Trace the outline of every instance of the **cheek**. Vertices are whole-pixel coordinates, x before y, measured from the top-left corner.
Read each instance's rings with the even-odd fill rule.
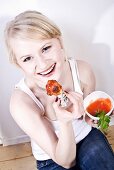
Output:
[[[60,62],[61,60],[61,62],[65,60],[65,54],[63,49],[59,49],[61,50],[57,50],[56,53],[56,57]]]
[[[26,64],[28,65],[24,64],[21,64],[20,67],[23,71],[30,74],[34,73],[34,69],[32,65]]]

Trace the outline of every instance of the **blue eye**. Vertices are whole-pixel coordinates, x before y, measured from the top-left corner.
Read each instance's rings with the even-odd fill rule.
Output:
[[[45,52],[47,52],[51,47],[52,46],[47,46],[42,49],[42,53]]]
[[[32,57],[30,56],[26,57],[23,61],[24,62],[30,61]]]

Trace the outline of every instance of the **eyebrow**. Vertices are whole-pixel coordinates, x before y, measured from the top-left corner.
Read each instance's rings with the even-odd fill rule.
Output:
[[[51,44],[51,42],[47,42],[46,44],[41,47],[41,49],[45,47],[47,45]]]

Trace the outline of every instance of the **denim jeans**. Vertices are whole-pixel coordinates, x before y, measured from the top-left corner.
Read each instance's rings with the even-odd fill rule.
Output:
[[[76,162],[76,165],[73,167],[68,170],[114,170],[114,153],[108,142],[106,138],[98,129],[94,128],[92,128],[91,132],[81,141],[77,144]],[[62,167],[56,163],[51,159],[48,160],[40,161],[37,160],[37,166],[38,170],[64,170],[66,169]]]

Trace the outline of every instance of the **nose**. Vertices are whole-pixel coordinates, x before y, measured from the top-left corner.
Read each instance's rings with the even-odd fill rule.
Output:
[[[44,70],[46,68],[47,64],[47,60],[42,56],[37,56],[35,60],[35,68],[40,71]]]

